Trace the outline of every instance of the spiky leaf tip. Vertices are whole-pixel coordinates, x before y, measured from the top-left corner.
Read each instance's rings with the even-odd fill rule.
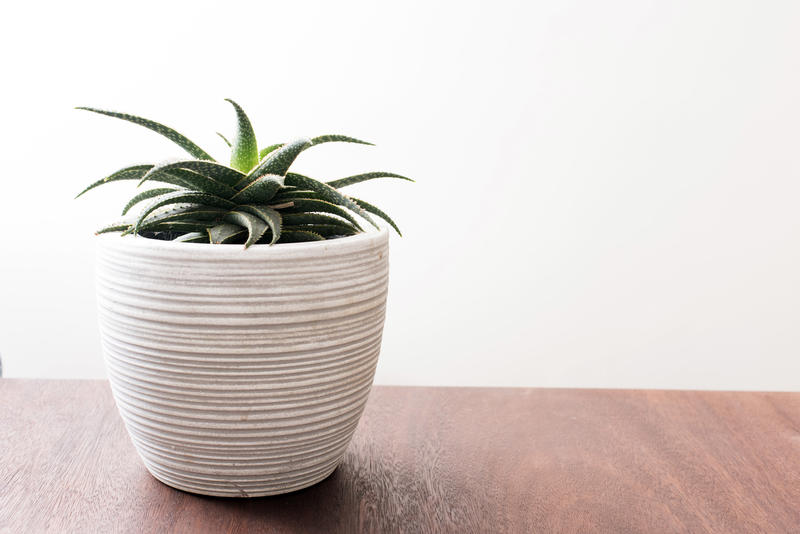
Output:
[[[225,217],[225,221],[234,224],[236,224],[247,229],[248,236],[244,246],[248,248],[259,240],[263,236],[267,229],[267,224],[258,217],[244,211],[235,210],[228,213]]]
[[[269,154],[275,150],[283,146],[285,144],[283,143],[280,143],[276,144],[270,145],[262,149],[259,153],[259,161],[262,160]]]
[[[114,232],[122,232],[127,230],[133,227],[131,223],[122,222],[118,222],[104,227],[96,231],[95,230],[95,235]]]
[[[375,145],[373,143],[348,136],[336,134],[332,134],[328,135],[324,135],[315,137],[311,140],[313,145],[317,145],[329,142],[343,142],[368,145],[373,146]]]
[[[176,188],[157,188],[144,191],[134,196],[125,206],[122,211],[121,215],[126,215],[131,208],[137,204],[147,199],[162,195],[168,193],[176,191]]]
[[[299,138],[276,149],[260,162],[239,185],[241,187],[246,186],[266,174],[285,175],[289,168],[301,152],[312,145],[312,141],[307,138]]]
[[[378,178],[395,178],[413,182],[413,179],[395,173],[378,171],[376,172],[372,172],[364,173],[326,182],[328,185],[336,189],[359,183]]]
[[[263,205],[245,205],[240,207],[240,210],[247,212],[260,218],[268,225],[272,233],[272,237],[270,245],[275,244],[280,238],[282,230],[283,218],[279,211],[269,206]]]
[[[232,146],[230,142],[222,133],[218,132],[216,132],[217,134],[228,147],[231,148]]]
[[[182,148],[197,159],[214,161],[212,157],[200,147],[186,137],[175,130],[169,127],[151,120],[129,114],[82,106],[75,109],[88,111],[138,124],[167,138]]]
[[[361,231],[363,230],[354,217],[344,208],[331,202],[317,198],[296,198],[289,201],[292,205],[287,207],[286,211],[289,213],[326,213],[335,215],[345,220]]]
[[[353,197],[349,197],[356,203],[365,210],[379,217],[385,221],[396,231],[398,235],[402,237],[402,234],[399,228],[393,220],[384,212],[375,206],[362,200]]]
[[[381,229],[369,215],[366,211],[348,197],[344,195],[337,190],[326,184],[318,181],[312,178],[295,173],[287,173],[286,180],[286,184],[309,189],[319,194],[325,200],[346,207],[360,216],[376,228]]]
[[[113,181],[124,180],[139,180],[154,166],[150,164],[143,164],[126,167],[115,172],[108,176],[94,182],[79,193],[75,198],[77,198],[89,191],[99,186]]]
[[[256,137],[251,122],[240,105],[230,99],[225,99],[234,107],[237,117],[237,130],[231,145],[231,167],[246,173],[248,172],[259,163],[259,154],[257,146]]]
[[[213,244],[222,244],[230,242],[247,231],[244,227],[236,224],[224,223],[206,229],[209,238],[209,242]]]

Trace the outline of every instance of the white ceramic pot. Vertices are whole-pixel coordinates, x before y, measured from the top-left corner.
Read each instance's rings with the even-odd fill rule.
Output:
[[[181,490],[208,495],[252,497],[284,493],[307,487],[326,478],[339,464],[355,430],[369,394],[380,349],[388,282],[388,232],[384,230],[322,242],[254,246],[177,243],[137,237],[102,236],[98,239],[97,280],[101,335],[113,396],[135,446],[148,470],[159,480]]]

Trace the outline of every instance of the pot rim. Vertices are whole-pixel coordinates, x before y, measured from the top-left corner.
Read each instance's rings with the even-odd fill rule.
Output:
[[[184,252],[187,256],[232,259],[249,259],[300,254],[304,256],[310,254],[369,248],[388,241],[389,233],[388,228],[383,227],[379,230],[369,230],[350,236],[321,241],[275,244],[255,244],[246,249],[242,244],[218,244],[178,242],[155,239],[132,235],[122,236],[115,234],[103,234],[96,236],[98,246],[107,249],[134,251],[171,254]]]

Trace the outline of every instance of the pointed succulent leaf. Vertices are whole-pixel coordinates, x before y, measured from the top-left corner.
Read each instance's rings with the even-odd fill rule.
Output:
[[[171,140],[197,159],[213,161],[212,157],[197,145],[181,134],[173,129],[159,123],[133,115],[104,110],[88,107],[79,107],[75,109],[85,110],[135,123],[151,130]]]
[[[389,172],[382,172],[372,172],[355,175],[327,182],[327,185],[337,189],[369,180],[386,177],[397,178],[413,182],[414,180],[401,175]]]
[[[259,161],[263,160],[265,156],[266,156],[275,150],[283,146],[285,144],[281,143],[276,144],[270,145],[262,149],[259,153]]]
[[[205,231],[200,232],[190,232],[173,239],[173,241],[180,242],[203,243],[209,243],[209,234]]]
[[[228,242],[248,231],[243,227],[236,224],[224,223],[206,229],[209,238],[209,242],[215,244],[220,244]]]
[[[230,149],[232,145],[230,142],[222,133],[218,132],[216,132],[217,134]]]
[[[94,235],[99,235],[105,233],[118,232],[122,232],[127,230],[133,225],[129,222],[119,222],[104,227],[96,231]]]
[[[173,168],[167,171],[168,178],[165,181],[163,173],[158,173],[155,177],[148,180],[163,181],[170,183],[176,183],[180,182],[180,185],[189,189],[213,194],[225,198],[230,198],[236,194],[236,190],[221,181],[200,173],[180,168]],[[168,177],[174,177],[174,181]]]
[[[282,215],[277,210],[265,205],[244,205],[239,208],[239,210],[249,213],[258,217],[268,225],[271,231],[272,237],[270,244],[277,242],[280,237],[282,229]]]
[[[207,227],[212,226],[222,219],[228,210],[219,208],[204,206],[191,205],[189,206],[183,206],[152,215],[142,222],[140,229],[148,229],[149,225],[172,222],[203,222]]]
[[[333,134],[331,135],[325,135],[312,138],[312,144],[316,145],[329,142],[344,142],[368,145],[373,146],[375,144],[344,135]]]
[[[270,174],[266,174],[253,181],[246,187],[234,195],[231,199],[238,204],[251,203],[264,203],[269,202],[283,185],[285,180],[283,176]]]
[[[309,189],[318,193],[325,200],[346,207],[360,216],[375,227],[380,228],[373,220],[366,211],[348,197],[337,191],[337,190],[326,184],[305,176],[294,173],[287,173],[286,180],[286,184]]]
[[[224,220],[229,223],[238,225],[247,229],[248,233],[247,239],[245,243],[245,249],[258,241],[264,234],[267,230],[268,226],[261,218],[244,211],[237,210],[231,212],[226,215]]]
[[[162,207],[174,204],[200,204],[211,207],[230,209],[237,208],[236,204],[228,200],[206,193],[190,191],[178,191],[166,194],[159,197],[145,209],[142,212],[137,220],[134,228],[134,232],[138,232],[140,226],[147,216],[156,210]]]
[[[243,172],[248,172],[259,163],[259,156],[255,134],[253,128],[249,119],[242,108],[237,103],[230,99],[225,99],[234,107],[237,117],[237,131],[232,143],[231,160],[231,167]]]
[[[172,240],[176,242],[201,243],[209,243],[209,237],[207,232],[204,231],[200,232],[190,232],[177,237]]]
[[[311,241],[321,241],[326,239],[324,237],[314,232],[310,231],[293,230],[291,231],[283,231],[280,239],[280,243],[302,242]]]
[[[215,181],[226,187],[226,191],[230,191],[230,186],[246,176],[238,171],[229,167],[214,162],[198,160],[168,160],[157,165],[150,169],[140,180],[140,184],[151,179],[156,179],[162,173],[171,171],[177,169],[189,170]]]
[[[127,203],[123,209],[122,213],[123,217],[133,206],[144,200],[158,196],[164,194],[176,191],[176,188],[154,188],[156,189],[147,190],[140,193],[136,195]]]
[[[351,197],[352,200],[365,210],[379,217],[388,223],[396,231],[398,235],[402,237],[402,234],[398,227],[392,219],[385,213],[377,207],[362,200]]]
[[[109,182],[123,180],[140,180],[155,166],[148,164],[144,165],[137,165],[125,168],[118,171],[107,177],[95,182],[78,194],[76,198],[94,188]],[[197,180],[189,180],[188,182],[183,178],[192,178],[193,173],[180,169],[172,169],[164,173],[160,173],[156,176],[152,176],[147,180],[162,182],[181,187],[198,188],[198,184],[192,184]]]
[[[148,221],[192,220],[213,221],[222,218],[228,211],[227,209],[209,206],[199,205],[190,205],[186,206],[182,206],[161,212],[149,218]]]
[[[291,165],[300,153],[313,143],[307,138],[300,138],[296,140],[286,144],[270,153],[256,168],[251,171],[244,182],[240,184],[245,186],[266,174],[285,175]]]
[[[154,166],[147,164],[137,165],[124,168],[117,171],[112,174],[93,183],[80,192],[75,198],[77,198],[94,188],[109,182],[121,180],[139,180]]]
[[[340,218],[321,213],[313,213],[301,212],[299,213],[286,213],[283,217],[284,224],[293,226],[306,225],[336,225],[341,227],[346,231],[354,233],[360,231],[350,223]]]
[[[146,223],[139,228],[139,233],[146,231],[160,231],[183,232],[198,232],[205,231],[209,226],[208,222],[198,221],[164,221],[166,222]]]
[[[353,235],[358,232],[353,228],[340,225],[320,224],[315,224],[313,225],[288,225],[284,227],[286,232],[297,231],[309,231],[320,235],[326,238],[336,236],[346,236]]]
[[[310,212],[327,213],[339,216],[349,222],[359,230],[363,232],[363,229],[349,212],[343,208],[333,203],[318,199],[312,199],[292,199],[292,207],[286,209],[287,212],[293,213]]]
[[[321,195],[313,191],[309,191],[304,189],[290,188],[285,187],[274,197],[273,201],[278,202],[286,201],[294,199],[322,199]]]

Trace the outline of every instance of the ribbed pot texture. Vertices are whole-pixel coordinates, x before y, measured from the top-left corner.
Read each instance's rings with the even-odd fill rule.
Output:
[[[330,475],[341,460],[355,430],[369,394],[380,349],[388,282],[388,233],[384,230],[321,242],[255,246],[178,243],[135,237],[103,236],[98,239],[97,288],[102,343],[115,402],[133,442],[148,470],[159,480],[183,491],[216,496],[251,497],[286,493],[315,484]]]

